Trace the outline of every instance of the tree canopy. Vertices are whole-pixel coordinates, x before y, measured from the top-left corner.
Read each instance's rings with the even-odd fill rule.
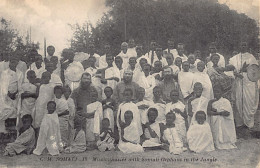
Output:
[[[91,27],[89,38],[93,39],[97,49],[102,53],[105,42],[110,44],[114,54],[117,54],[120,50],[120,45],[123,41],[127,41],[131,38],[135,39],[136,43],[142,44],[147,52],[149,41],[154,40],[165,49],[167,46],[167,40],[170,38],[174,39],[175,44],[180,43],[185,43],[185,50],[189,53],[195,50],[208,51],[208,44],[211,42],[216,42],[219,51],[225,55],[229,55],[235,50],[239,50],[239,45],[241,41],[247,41],[252,50],[255,51],[258,49],[258,30],[256,21],[248,17],[244,14],[239,14],[235,11],[229,9],[227,5],[220,4],[215,0],[130,0],[106,0],[106,6],[110,9],[98,22],[96,27]],[[77,36],[84,36],[81,34],[76,30]],[[73,43],[77,45],[77,41]],[[207,55],[207,53],[202,54]]]

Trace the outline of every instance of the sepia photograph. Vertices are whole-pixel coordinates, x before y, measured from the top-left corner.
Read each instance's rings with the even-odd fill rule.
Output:
[[[0,168],[83,168],[87,167],[100,168],[144,167],[159,168],[260,168],[260,105],[259,101],[260,89],[260,0],[0,0]]]

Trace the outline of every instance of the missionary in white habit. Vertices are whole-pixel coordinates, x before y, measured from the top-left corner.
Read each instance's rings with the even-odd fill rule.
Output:
[[[9,118],[14,118],[14,120],[17,116],[17,111],[19,110],[20,106],[20,96],[22,89],[21,87],[23,82],[23,74],[19,69],[18,71],[17,66],[19,61],[16,56],[11,56],[13,57],[10,57],[9,65],[8,69],[4,70],[1,74],[0,81],[1,81],[0,86],[0,105],[1,103],[0,110],[0,133],[6,133],[5,120]]]
[[[226,68],[222,68],[226,71],[233,71],[235,76],[235,87],[234,92],[236,99],[236,106],[238,110],[238,114],[236,115],[235,116],[236,127],[243,128],[245,128],[248,132],[247,128],[252,128],[254,125],[254,114],[256,113],[259,101],[259,91],[257,86],[257,82],[251,81],[249,80],[247,72],[248,67],[254,64],[258,65],[258,63],[255,57],[251,54],[247,52],[248,46],[247,47],[247,42],[242,42],[241,44],[240,53],[232,57],[229,61],[229,65],[226,66]]]

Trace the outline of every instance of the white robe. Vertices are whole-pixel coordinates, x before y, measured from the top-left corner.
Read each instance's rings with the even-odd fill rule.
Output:
[[[167,60],[163,57],[162,56],[161,60],[159,60],[157,55],[155,51],[154,52],[154,57],[153,62],[151,62],[152,60],[152,51],[149,51],[149,53],[146,53],[145,56],[148,62],[148,64],[152,65],[153,66],[154,66],[155,61],[161,61],[162,63],[162,67],[167,66],[168,65]]]
[[[171,128],[167,128],[165,129],[163,134],[163,138],[168,141],[170,145],[169,146],[169,152],[172,154],[174,154],[178,155],[182,153],[183,151],[183,144],[178,135],[177,131],[175,127]]]
[[[212,105],[213,108],[217,110],[217,112],[220,112],[224,110],[229,112],[231,114],[228,116],[223,116],[217,115],[215,116],[213,115],[209,117],[210,119],[210,124],[214,141],[216,148],[221,149],[231,149],[236,148],[235,141],[236,143],[236,133],[234,121],[233,112],[232,107],[229,101],[230,100],[228,100],[224,98],[220,98],[219,100],[214,102]]]
[[[234,92],[236,99],[236,105],[238,110],[239,118],[236,118],[236,126],[241,126],[244,124],[248,127],[250,128],[254,126],[254,115],[256,112],[258,106],[259,98],[259,91],[257,86],[257,82],[253,82],[248,79],[247,75],[248,74],[244,72],[240,74],[244,75],[243,76],[243,79],[237,78],[235,80],[235,87]],[[234,56],[230,59],[229,63],[235,67],[235,71],[239,72],[245,62],[248,64],[257,64],[258,66],[258,63],[254,56],[249,53],[240,54],[242,53],[239,54]],[[241,59],[242,56],[242,61]]]
[[[6,132],[5,125],[5,120],[8,118],[16,118],[17,116],[17,112],[20,111],[21,106],[20,99],[20,95],[22,91],[23,73],[17,69],[16,68],[16,72],[13,71],[8,68],[9,69],[7,69],[1,73],[0,82],[1,80],[0,87],[0,105],[1,103],[0,110],[0,133],[2,132]],[[14,92],[18,91],[18,93],[15,100],[12,100],[8,95],[8,91],[11,93],[16,93]]]
[[[143,74],[139,76],[139,81],[138,79],[137,83],[139,86],[144,88],[145,90],[145,94],[144,99],[150,101],[154,100],[153,99],[153,89],[156,85],[156,82],[154,76],[151,75],[145,76],[144,73]]]
[[[195,116],[196,112],[200,111],[204,111],[206,114],[207,116],[207,108],[209,100],[209,99],[206,98],[202,96],[198,98],[197,98],[192,101],[191,102],[192,109],[191,109],[193,114],[192,118],[190,120],[190,125],[194,125],[192,124],[196,123]]]
[[[36,76],[36,78],[37,78],[41,79],[42,75],[42,73],[46,71],[45,66],[44,62],[43,64],[42,62],[42,66],[39,70],[36,66],[35,63],[32,63],[30,69],[29,69],[26,71],[24,80],[25,82],[29,82],[27,78],[27,73],[29,70],[33,70],[35,72]]]
[[[114,77],[118,78],[120,81],[120,71],[117,69],[119,68],[111,67],[105,70],[105,79],[111,78]],[[107,82],[106,86],[110,86],[113,90],[114,89],[118,82],[114,80],[107,80]]]
[[[154,103],[148,108],[156,108],[158,112],[158,117],[156,119],[157,122],[165,122],[166,116],[166,105],[162,103]]]
[[[211,81],[208,74],[204,72],[197,72],[195,73],[194,74],[194,84],[197,82],[200,82],[202,84],[203,88],[202,96],[208,98],[210,100],[214,98],[214,95]],[[194,85],[192,86],[194,87]]]
[[[147,109],[139,109],[140,116],[141,118],[141,122],[142,124],[146,124],[148,122],[147,111],[149,108]],[[143,105],[152,106],[153,104],[153,102],[145,100],[138,102],[136,104],[137,107],[141,105]]]
[[[56,75],[58,74],[53,73],[52,72],[51,77],[50,83],[54,84],[52,85],[59,86],[57,85],[62,86],[63,83],[62,82],[60,76]]]
[[[136,48],[134,47],[132,48],[128,48],[127,52],[130,58],[131,57],[137,57]]]
[[[194,74],[191,72],[185,72],[181,71],[183,72],[179,72],[178,77],[178,82],[182,93],[184,98],[185,98],[190,95],[193,91],[193,87],[192,87],[194,83]]]
[[[209,124],[205,121],[203,125],[198,124],[197,122],[193,125],[190,126],[188,131],[187,134],[187,139],[190,150],[195,152],[197,153],[214,151],[215,150],[214,146],[213,139],[211,131]]]
[[[30,98],[26,98],[22,100],[21,105],[21,111],[19,112],[21,115],[21,117],[26,114],[28,114],[32,115],[34,113],[35,109],[36,98],[28,97]],[[34,85],[30,83],[23,83],[22,86],[22,92],[25,93],[32,93],[36,94],[36,89],[38,88]]]
[[[142,145],[142,147],[148,147],[159,146],[161,142],[160,139],[161,134],[160,129],[160,125],[159,125],[160,123],[158,122],[156,122],[150,125],[151,130],[155,132],[157,136],[154,138],[152,138],[150,133],[148,129],[149,128],[145,128],[144,133],[145,137],[150,139],[144,141]]]
[[[52,113],[54,114],[45,114],[41,123],[39,135],[36,148],[33,152],[33,154],[37,155],[41,155],[44,149],[47,148],[48,152],[52,155],[57,155],[59,154],[59,150],[63,147],[63,145],[61,141],[60,129],[58,116],[56,112]]]
[[[122,66],[123,69],[127,68],[129,64],[129,58],[131,57],[128,52],[128,51],[125,53],[123,53],[122,51],[116,56],[120,56],[121,57],[123,61]]]

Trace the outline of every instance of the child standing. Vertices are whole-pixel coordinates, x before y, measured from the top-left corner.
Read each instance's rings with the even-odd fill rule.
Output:
[[[111,97],[113,93],[113,89],[111,87],[107,86],[106,88],[105,86],[104,92],[106,97],[107,98],[102,101],[103,112],[104,118],[107,118],[109,120],[110,124],[109,123],[109,128],[111,128],[114,133],[114,128],[115,124],[114,123],[116,114],[114,113],[115,111],[116,104],[115,100],[111,98]]]
[[[114,150],[115,146],[114,145],[114,141],[115,141],[113,132],[111,128],[110,127],[110,122],[108,118],[104,118],[102,121],[102,127],[100,132],[99,139],[97,142],[97,146],[99,150],[103,152],[107,150]]]
[[[63,148],[63,145],[61,141],[60,129],[58,116],[56,112],[56,103],[53,101],[49,101],[47,104],[47,106],[48,114],[45,114],[43,118],[41,123],[39,135],[36,148],[33,152],[33,154],[37,155],[41,155],[44,149],[47,148],[48,152],[52,155],[58,155]]]
[[[203,152],[207,152],[215,150],[214,147],[213,139],[210,127],[206,120],[206,115],[204,111],[197,111],[194,115],[195,121],[191,124],[187,133],[187,139],[190,150],[193,151],[197,153]]]
[[[59,120],[60,130],[62,142],[63,142],[64,146],[67,146],[69,137],[68,136],[69,115],[68,106],[66,99],[63,96],[63,87],[61,86],[55,86],[54,89],[55,100],[56,106],[56,113],[58,114]]]
[[[183,151],[183,144],[179,137],[176,129],[175,126],[174,122],[176,118],[175,114],[172,112],[168,112],[166,115],[166,124],[161,123],[160,125],[161,135],[160,139],[163,144],[163,146],[162,147],[167,151],[173,154],[175,154],[177,155],[182,153]]]
[[[31,125],[33,120],[31,115],[27,114],[25,114],[22,118],[22,122],[23,126],[22,127],[19,131],[19,135],[15,141],[16,142],[10,143],[8,143],[5,149],[5,151],[4,156],[10,155],[8,156],[13,156],[20,153],[25,152],[26,154],[30,154],[35,144],[35,134],[34,130]]]

